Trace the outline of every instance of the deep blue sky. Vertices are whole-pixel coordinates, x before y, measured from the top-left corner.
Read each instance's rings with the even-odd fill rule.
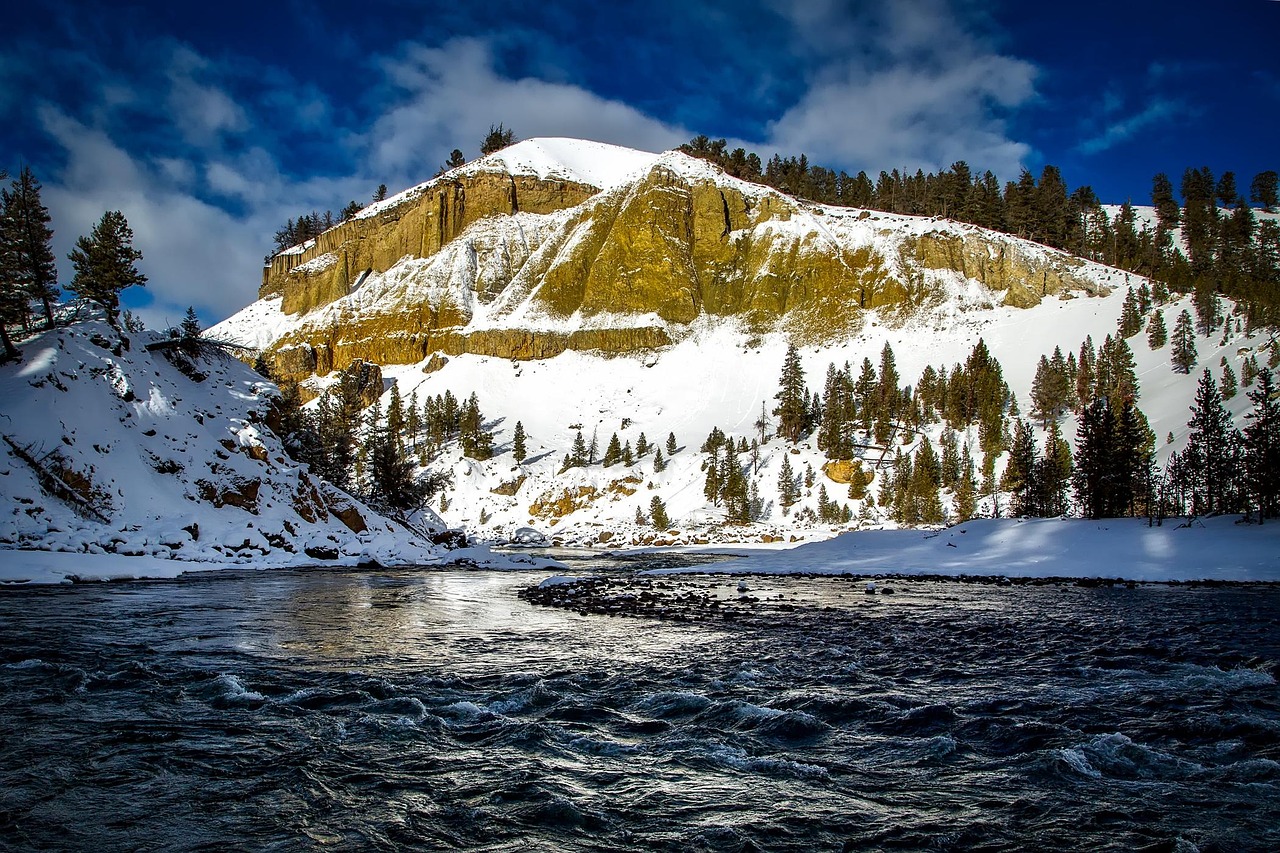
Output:
[[[189,303],[208,321],[222,318],[255,298],[262,258],[278,225],[299,212],[366,200],[380,182],[395,191],[430,177],[455,146],[472,159],[488,126],[501,121],[519,136],[579,136],[657,151],[704,132],[770,155],[807,153],[812,161],[849,171],[946,166],[959,159],[1011,181],[1021,168],[1059,165],[1069,185],[1091,184],[1104,201],[1147,201],[1152,174],[1163,170],[1177,179],[1188,165],[1235,171],[1241,189],[1261,170],[1280,168],[1280,51],[1280,3],[1275,0],[1119,0],[1045,4],[1016,0],[812,0],[653,0],[645,3],[411,2],[226,2],[220,4],[43,2],[9,18],[0,57],[0,167],[31,165],[43,183],[61,257],[107,208],[124,210],[151,284],[127,298],[154,325],[177,321]]]

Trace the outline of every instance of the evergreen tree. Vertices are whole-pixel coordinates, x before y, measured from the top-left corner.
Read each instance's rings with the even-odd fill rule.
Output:
[[[441,174],[448,172],[465,165],[466,161],[462,152],[458,149],[453,149],[449,157],[439,170]]]
[[[808,391],[804,383],[804,375],[798,352],[794,344],[789,344],[785,358],[780,381],[780,390],[775,396],[779,403],[772,413],[779,418],[778,434],[786,440],[792,442],[798,441],[805,431],[808,411]]]
[[[620,458],[621,463],[626,467],[630,467],[634,465],[635,459],[633,451],[629,439],[623,446]]]
[[[513,447],[512,451],[514,460],[518,463],[522,463],[527,458],[526,435],[521,421],[518,420],[514,428],[513,443]]]
[[[497,127],[492,126],[479,147],[482,156],[490,154],[509,146],[517,141],[512,130],[505,129],[501,123]]]
[[[1046,439],[1044,456],[1036,462],[1033,478],[1037,487],[1036,515],[1047,517],[1065,515],[1069,509],[1067,496],[1073,470],[1073,459],[1069,445],[1063,437],[1058,422],[1051,422]]]
[[[1061,367],[1057,367],[1046,357],[1042,355],[1038,364],[1031,388],[1030,397],[1031,403],[1030,414],[1046,428],[1051,420],[1056,420],[1067,408],[1070,386],[1064,363]],[[1058,350],[1057,357],[1061,360],[1061,354]]]
[[[778,477],[779,503],[783,510],[783,516],[788,515],[791,507],[799,500],[799,492],[792,467],[788,455],[784,455],[781,464]]]
[[[1157,350],[1163,348],[1168,340],[1168,335],[1165,323],[1163,317],[1163,312],[1159,310],[1155,310],[1151,314],[1147,329],[1148,334],[1147,339],[1150,350]]]
[[[614,432],[608,444],[604,455],[601,461],[604,467],[610,467],[616,464],[622,460],[622,448],[621,443],[616,432]]]
[[[1269,170],[1257,174],[1251,183],[1251,200],[1260,205],[1268,212],[1274,213],[1280,204],[1280,193],[1278,193],[1278,173],[1274,170]]]
[[[570,466],[575,467],[581,467],[588,464],[588,449],[583,436],[581,429],[578,429],[572,446],[572,451],[569,457]]]
[[[961,461],[961,473],[956,486],[954,496],[954,511],[958,521],[964,521],[974,517],[977,507],[977,498],[978,486],[973,461],[966,442],[963,451]]]
[[[143,257],[132,245],[133,233],[122,213],[118,211],[107,211],[93,229],[90,236],[77,239],[76,248],[68,256],[74,265],[75,273],[71,286],[78,294],[99,304],[106,310],[109,322],[116,324],[120,292],[129,286],[146,284],[147,277],[138,271],[134,263]]]
[[[636,456],[642,458],[650,451],[651,447],[643,431],[641,433],[636,444]]]
[[[592,439],[586,450],[585,464],[595,464],[597,460],[599,452],[598,441],[598,427],[593,427]]]
[[[1137,297],[1134,290],[1130,287],[1125,298],[1118,324],[1119,333],[1122,338],[1129,338],[1137,334],[1142,328],[1142,318]]]
[[[653,471],[656,473],[660,473],[666,469],[666,462],[663,456],[661,448],[656,448],[653,463]]]
[[[1124,401],[1118,415],[1113,411],[1111,401],[1102,396],[1092,402],[1081,415],[1077,433],[1075,466],[1072,479],[1077,503],[1082,514],[1090,519],[1133,515],[1145,508],[1144,497],[1150,478],[1149,438],[1144,427],[1145,420],[1131,402]]]
[[[1280,517],[1280,395],[1277,391],[1271,371],[1262,367],[1257,376],[1257,387],[1247,395],[1255,408],[1245,416],[1248,422],[1243,431],[1246,488],[1253,503],[1258,508],[1260,520]]]
[[[721,494],[725,502],[727,520],[731,523],[743,524],[750,522],[749,484],[743,471],[734,442],[727,442],[725,457],[722,464],[721,483]]]
[[[1220,382],[1220,393],[1224,402],[1234,398],[1238,390],[1238,386],[1235,374],[1230,365],[1223,356],[1221,364],[1222,370],[1222,374]]]
[[[1219,389],[1210,371],[1206,368],[1199,383],[1189,425],[1190,431],[1184,461],[1187,465],[1193,512],[1199,516],[1234,511],[1237,507],[1238,472],[1237,468],[1239,436],[1233,426],[1230,414],[1224,407]]]
[[[479,406],[477,394],[473,391],[459,412],[459,440],[464,456],[478,460],[485,460],[492,457],[493,434],[483,428],[484,417]]]
[[[372,202],[377,203],[386,199],[388,194],[388,189],[386,183],[381,183],[376,189],[372,197]]]
[[[1167,174],[1159,173],[1153,177],[1152,198],[1152,204],[1155,209],[1158,223],[1160,228],[1167,231],[1177,227],[1180,219],[1180,208],[1174,196],[1173,186]]]
[[[1173,330],[1171,352],[1170,356],[1172,365],[1176,371],[1185,374],[1189,374],[1191,369],[1195,365],[1198,354],[1195,342],[1195,333],[1190,313],[1185,310],[1180,314]]]
[[[426,486],[416,478],[415,466],[404,451],[403,443],[390,425],[390,419],[379,421],[374,407],[364,450],[364,470],[368,485],[366,496],[369,503],[380,510],[404,513],[421,507],[428,496]]]
[[[3,258],[4,287],[13,287],[42,306],[47,329],[53,326],[52,306],[58,295],[56,263],[51,244],[53,233],[49,226],[51,219],[40,198],[41,185],[25,165],[9,190],[3,192],[0,207],[0,254]]]
[[[677,443],[673,432],[670,432],[667,438],[666,443],[667,455],[670,457],[675,455],[677,451]]]
[[[1021,419],[1016,419],[1007,463],[1001,481],[1001,490],[1011,493],[1011,513],[1015,516],[1037,515],[1036,508],[1037,485],[1034,479],[1037,449],[1032,431],[1028,423]]]
[[[655,529],[662,530],[670,529],[671,523],[665,506],[662,500],[657,494],[651,498],[649,515]]]
[[[706,474],[704,482],[704,497],[714,506],[718,506],[722,493],[723,478],[724,470],[719,455],[719,444],[710,448],[708,452],[708,457],[703,466]]]
[[[351,491],[357,452],[356,430],[360,422],[361,403],[359,373],[353,369],[342,372],[337,384],[320,398],[316,415],[316,433],[321,453],[313,467],[318,475],[344,490]]]

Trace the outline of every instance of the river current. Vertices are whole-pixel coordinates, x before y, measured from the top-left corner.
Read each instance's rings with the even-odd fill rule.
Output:
[[[195,574],[177,581],[0,591],[0,850],[862,850],[1278,850],[1280,842],[1280,587],[1002,586],[901,579],[869,596],[860,581],[806,578],[750,578],[751,597],[780,605],[760,619],[683,621],[590,614],[532,604],[517,595],[547,574],[422,570]],[[740,597],[736,579],[694,574],[667,582],[666,591]]]

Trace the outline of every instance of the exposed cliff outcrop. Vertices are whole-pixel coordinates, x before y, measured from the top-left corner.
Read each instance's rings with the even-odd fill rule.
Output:
[[[576,205],[598,192],[598,188],[576,182],[490,172],[481,172],[435,181],[393,203],[339,224],[301,248],[276,255],[264,272],[259,297],[282,295],[285,314],[305,313],[345,296],[366,275],[385,272],[405,257],[429,258],[480,218],[496,215],[511,215],[521,211],[538,214],[552,212]]]
[[[704,162],[672,151],[603,190],[575,178],[569,168],[509,175],[485,159],[367,210],[299,250],[277,256],[265,274],[262,296],[280,296],[280,312],[297,319],[269,344],[279,377],[298,378],[344,368],[357,359],[380,364],[416,363],[437,354],[476,354],[511,359],[549,359],[568,349],[620,354],[662,348],[679,339],[700,318],[730,318],[757,333],[781,328],[799,343],[820,344],[847,337],[861,329],[866,311],[878,309],[893,323],[943,307],[949,295],[982,286],[985,302],[1030,307],[1046,296],[1076,290],[1097,291],[1082,261],[1025,241],[955,223],[802,203],[768,188],[733,179]]]

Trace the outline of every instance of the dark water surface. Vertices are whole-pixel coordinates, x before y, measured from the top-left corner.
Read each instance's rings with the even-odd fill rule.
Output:
[[[606,617],[531,605],[515,594],[546,575],[453,571],[326,571],[197,576],[177,581],[0,593],[0,848],[115,850],[333,849],[594,850],[1280,850],[1280,591],[1274,587],[1091,589],[894,581],[895,595],[865,596],[859,583],[830,579],[751,579],[752,596],[795,609],[746,624]],[[733,597],[737,579],[690,576],[675,585]]]

